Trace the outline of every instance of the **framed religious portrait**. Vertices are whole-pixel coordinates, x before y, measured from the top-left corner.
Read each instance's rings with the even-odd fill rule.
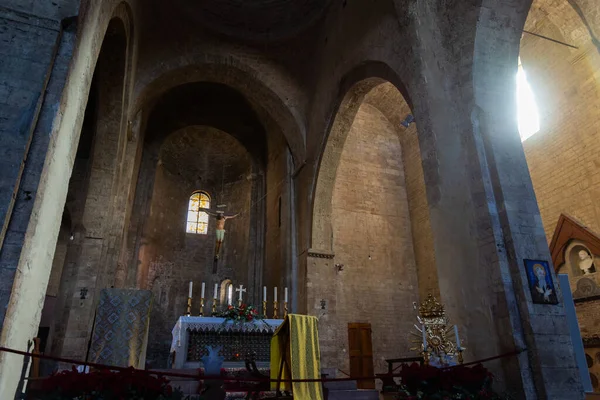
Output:
[[[530,291],[533,303],[538,304],[558,304],[558,300],[554,283],[552,277],[550,267],[547,261],[525,259],[524,262],[527,274]]]

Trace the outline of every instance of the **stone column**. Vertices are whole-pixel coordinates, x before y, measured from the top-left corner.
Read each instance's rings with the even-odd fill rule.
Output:
[[[75,296],[67,297],[66,302],[71,303],[62,350],[62,356],[78,359],[85,359],[86,348],[93,326],[94,313],[100,291],[114,285],[114,277],[117,261],[115,242],[119,242],[123,234],[123,221],[126,205],[119,191],[119,180],[123,165],[122,159],[128,142],[124,120],[124,97],[126,58],[126,39],[122,34],[106,34],[99,58],[94,79],[98,92],[94,139],[88,181],[88,186],[82,220],[84,236],[81,240],[81,252],[76,262],[75,285]],[[82,290],[87,291],[86,299],[80,299],[77,295]],[[133,163],[128,159],[128,169],[133,169]]]
[[[422,76],[411,92],[416,120],[419,128],[419,140],[425,177],[441,296],[449,315],[465,338],[466,362],[517,351],[523,352],[486,364],[496,375],[499,386],[528,399],[546,399],[583,398],[582,388],[576,373],[563,305],[532,305],[523,263],[524,258],[551,261],[517,129],[515,99],[516,51],[506,52],[510,46],[498,31],[516,32],[492,22],[488,23],[497,29],[475,46],[475,54],[470,53],[479,31],[487,29],[478,21],[487,19],[467,9],[441,10],[423,2],[415,9],[416,55],[421,66]],[[447,37],[455,38],[450,46]]]
[[[583,389],[576,365],[561,292],[552,265],[546,237],[517,127],[516,86],[517,63],[521,31],[529,6],[528,2],[503,2],[491,1],[481,11],[475,43],[473,70],[473,90],[474,104],[471,113],[471,123],[483,167],[487,172],[485,183],[488,199],[493,196],[495,207],[489,207],[496,237],[503,240],[497,245],[503,282],[511,281],[511,286],[505,283],[511,323],[514,331],[513,336],[529,350],[519,358],[521,371],[528,362],[531,372],[531,380],[524,384],[525,393],[532,399],[534,390],[537,398],[560,399],[583,399]],[[558,305],[533,304],[527,276],[524,267],[523,259],[536,259],[549,261],[559,301]],[[514,23],[512,29],[501,28],[496,22],[499,17]],[[489,12],[492,5],[495,9],[494,13]]]

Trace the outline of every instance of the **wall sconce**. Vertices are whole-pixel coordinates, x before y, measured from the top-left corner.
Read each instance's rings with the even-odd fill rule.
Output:
[[[326,300],[323,299],[320,301],[321,309],[324,310],[326,309]]]
[[[338,272],[343,271],[344,269],[344,264],[337,263],[336,265],[335,263],[335,266]]]
[[[88,290],[88,288],[86,287],[84,287],[80,289],[80,298],[81,300],[85,300],[87,296]]]

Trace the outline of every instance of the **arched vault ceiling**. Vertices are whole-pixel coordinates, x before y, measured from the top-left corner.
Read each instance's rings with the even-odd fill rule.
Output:
[[[149,115],[145,140],[149,143],[155,142],[162,143],[168,135],[185,127],[200,125],[210,126],[226,132],[236,139],[258,160],[264,163],[266,148],[266,142],[265,131],[253,110],[241,94],[225,85],[210,83],[192,83],[175,87],[164,94],[154,106]]]
[[[166,170],[173,174],[181,177],[189,182],[193,182],[199,187],[209,186],[215,188],[225,182],[233,182],[248,178],[248,172],[252,167],[252,158],[244,146],[232,136],[215,128],[204,126],[188,126],[168,136],[161,147],[160,154],[160,162]]]
[[[576,46],[581,48],[589,45],[593,37],[597,47],[600,44],[597,42],[600,32],[600,10],[597,0],[534,0],[531,7],[525,26],[525,30],[544,35]],[[545,39],[538,38],[540,41]]]
[[[152,76],[147,77],[138,83],[136,98],[133,108],[137,112],[145,108],[149,108],[173,88],[180,86],[198,84],[222,84],[239,93],[247,102],[267,131],[274,131],[284,135],[291,150],[295,161],[299,166],[305,157],[305,131],[304,121],[300,115],[293,96],[287,96],[282,93],[274,92],[279,86],[272,87],[265,84],[255,71],[242,69],[243,65],[233,65],[233,58],[229,64],[214,63],[208,64],[195,64],[177,68],[178,62],[161,64],[161,69]]]
[[[287,39],[302,32],[313,25],[324,13],[330,4],[331,0],[200,0],[196,1],[184,0],[174,0],[169,3],[169,7],[180,10],[182,16],[217,33],[243,41],[250,41],[261,42]]]

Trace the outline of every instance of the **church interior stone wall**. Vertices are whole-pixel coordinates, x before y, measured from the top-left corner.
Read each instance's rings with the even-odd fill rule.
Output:
[[[17,1],[12,1],[0,10],[0,40],[3,44],[0,53],[2,57],[2,79],[0,83],[0,145],[3,150],[2,165],[3,175],[0,182],[2,188],[0,212],[1,225],[0,240],[2,247],[0,254],[0,303],[6,304],[9,299],[18,259],[23,243],[32,203],[37,187],[48,144],[48,137],[39,131],[47,130],[52,121],[47,109],[40,107],[43,98],[49,103],[58,104],[66,77],[74,40],[73,32],[65,34],[59,20],[77,12],[78,1],[57,1],[54,5],[37,3],[33,10]],[[0,307],[0,325],[4,319],[5,307]],[[25,159],[31,162],[25,174]]]

